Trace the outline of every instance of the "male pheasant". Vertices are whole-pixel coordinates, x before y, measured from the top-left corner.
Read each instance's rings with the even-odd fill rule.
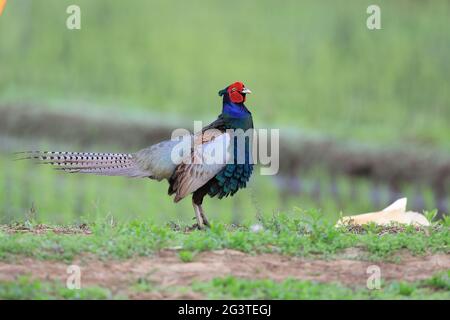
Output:
[[[238,137],[237,131],[244,132],[254,127],[251,113],[244,104],[246,97],[251,91],[241,82],[235,82],[219,92],[223,99],[223,105],[222,112],[215,121],[203,128],[201,133],[189,137],[195,141],[187,157],[192,161],[173,162],[173,152],[179,141],[173,140],[166,140],[132,154],[106,153],[83,153],[77,152],[31,151],[26,159],[34,159],[44,163],[56,166],[58,170],[74,173],[85,173],[111,176],[146,177],[159,181],[166,179],[169,183],[168,195],[174,195],[174,201],[177,202],[191,194],[198,229],[202,229],[209,224],[202,207],[203,198],[207,195],[220,198],[234,195],[240,188],[245,188],[253,170],[250,147],[252,135],[243,143],[237,143]],[[205,157],[205,153],[221,145],[225,150],[221,161],[209,162],[196,161]]]

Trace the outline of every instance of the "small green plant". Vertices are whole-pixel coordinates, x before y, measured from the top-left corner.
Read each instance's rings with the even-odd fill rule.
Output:
[[[191,251],[184,251],[186,250],[178,252],[178,255],[181,261],[186,262],[192,262],[195,256],[195,253]]]
[[[450,215],[445,215],[444,217],[443,215],[442,221],[443,222],[441,222],[444,227],[449,228],[450,228]]]
[[[450,269],[445,272],[441,272],[435,275],[431,278],[427,280],[424,281],[425,285],[427,285],[433,288],[438,289],[450,291]]]
[[[133,291],[138,292],[150,292],[154,290],[155,288],[153,284],[148,280],[145,278],[140,278],[129,288]]]
[[[436,209],[429,211],[424,211],[424,215],[427,220],[432,224],[436,222],[435,219],[438,213],[438,210]]]
[[[400,282],[398,285],[398,290],[400,295],[407,296],[411,296],[415,289],[414,286],[408,283],[404,282]]]

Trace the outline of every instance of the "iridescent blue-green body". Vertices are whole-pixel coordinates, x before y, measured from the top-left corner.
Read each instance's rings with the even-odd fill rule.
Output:
[[[211,197],[218,196],[219,199],[225,197],[229,195],[234,195],[239,189],[244,188],[249,180],[253,170],[253,164],[228,164],[224,170],[215,176],[214,181],[210,183],[208,193]]]
[[[238,150],[238,148],[243,146],[239,145],[237,137],[234,137],[232,145],[233,149],[233,163],[227,164],[223,170],[219,173],[209,182],[208,195],[212,197],[217,196],[219,199],[225,197],[234,195],[240,188],[245,188],[250,178],[253,171],[253,162],[251,156],[251,139],[250,137],[245,140],[245,150]],[[225,115],[226,122],[228,122],[228,129],[241,129],[245,132],[249,129],[253,129],[253,124],[251,114],[249,113],[241,118],[235,118]],[[243,152],[244,163],[240,163],[238,156],[239,152]]]

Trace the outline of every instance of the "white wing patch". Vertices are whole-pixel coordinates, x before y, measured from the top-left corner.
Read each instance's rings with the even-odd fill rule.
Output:
[[[195,148],[195,154],[197,158],[201,158],[202,160],[201,164],[211,165],[216,164],[225,165],[229,160],[232,154],[229,152],[230,140],[230,136],[227,132],[217,137],[213,140],[204,144],[200,145]]]
[[[196,147],[193,154],[193,163],[187,164],[182,164],[177,167],[176,178],[174,185],[174,191],[176,192],[175,201],[177,202],[191,193],[197,190],[205,184],[223,169],[231,157],[230,144],[231,139],[229,133],[224,133],[209,142],[203,144]]]

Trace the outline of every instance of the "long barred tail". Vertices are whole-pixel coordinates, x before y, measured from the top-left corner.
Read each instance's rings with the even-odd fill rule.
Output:
[[[27,159],[34,160],[42,164],[48,164],[54,166],[56,170],[72,173],[86,173],[99,175],[116,176],[143,177],[147,177],[151,175],[149,172],[141,169],[135,160],[133,154],[115,153],[95,153],[73,152],[38,151],[30,151],[19,153],[20,154],[26,155],[20,159]]]

